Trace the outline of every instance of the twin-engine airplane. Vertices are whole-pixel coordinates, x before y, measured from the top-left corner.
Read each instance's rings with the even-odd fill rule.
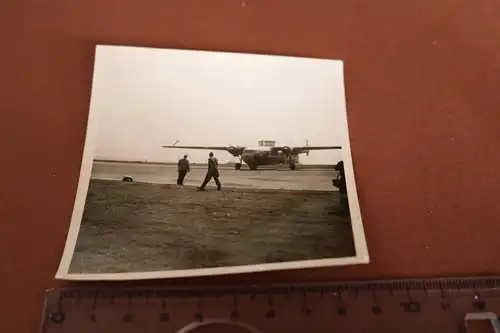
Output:
[[[191,149],[196,149],[220,151],[226,151],[239,159],[239,163],[235,163],[235,169],[240,171],[243,162],[247,164],[250,170],[257,170],[257,166],[262,166],[288,164],[290,169],[291,170],[295,170],[299,155],[304,153],[308,156],[310,151],[317,150],[326,150],[341,149],[341,146],[309,146],[306,140],[306,146],[295,147],[283,146],[274,146],[274,141],[267,141],[261,140],[259,143],[259,147],[253,148],[238,146],[178,146],[176,141],[173,145],[167,146],[162,146],[162,148]]]

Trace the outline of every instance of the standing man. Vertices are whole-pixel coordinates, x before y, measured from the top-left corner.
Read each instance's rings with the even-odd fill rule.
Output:
[[[190,170],[190,165],[188,159],[187,160],[188,155],[186,153],[183,158],[178,161],[178,174],[177,185],[183,185],[183,182],[186,175]]]
[[[333,179],[333,185],[339,189],[340,197],[340,209],[334,213],[339,216],[349,216],[350,213],[349,208],[347,188],[346,183],[344,165],[343,161],[339,161],[335,168],[336,171],[340,171],[336,179]]]
[[[221,191],[221,184],[219,180],[218,161],[216,157],[215,158],[213,152],[210,152],[209,155],[208,164],[208,168],[206,176],[202,184],[199,188],[197,189],[201,191],[205,190],[205,187],[213,177],[219,191],[220,189]]]

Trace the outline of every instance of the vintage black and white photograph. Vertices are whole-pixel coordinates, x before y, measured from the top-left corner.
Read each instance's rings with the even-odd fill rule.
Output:
[[[368,264],[369,258],[359,206],[350,147],[344,81],[344,63],[340,60],[219,52],[98,45],[96,49],[88,124],[79,181],[70,228],[56,278],[72,280],[118,280],[183,277],[360,264]]]

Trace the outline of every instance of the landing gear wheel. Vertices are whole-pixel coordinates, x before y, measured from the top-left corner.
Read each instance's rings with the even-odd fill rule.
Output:
[[[257,170],[257,166],[253,165],[249,165],[250,170],[253,170],[251,171],[256,170]]]
[[[292,171],[296,169],[296,167],[295,163],[290,163],[289,168],[290,166],[290,170],[292,170]]]
[[[238,170],[242,169],[241,168],[241,163],[236,163],[235,165],[235,169]]]

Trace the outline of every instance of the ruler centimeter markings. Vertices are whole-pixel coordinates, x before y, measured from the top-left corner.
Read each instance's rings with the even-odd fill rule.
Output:
[[[467,278],[446,278],[291,284],[240,286],[171,287],[134,288],[120,289],[111,287],[99,289],[85,288],[54,289],[47,291],[42,324],[42,333],[117,332],[163,332],[168,333],[207,332],[252,332],[256,333],[279,332],[353,332],[454,332],[472,333],[493,332],[500,333],[497,315],[500,311],[500,277],[471,277]]]

